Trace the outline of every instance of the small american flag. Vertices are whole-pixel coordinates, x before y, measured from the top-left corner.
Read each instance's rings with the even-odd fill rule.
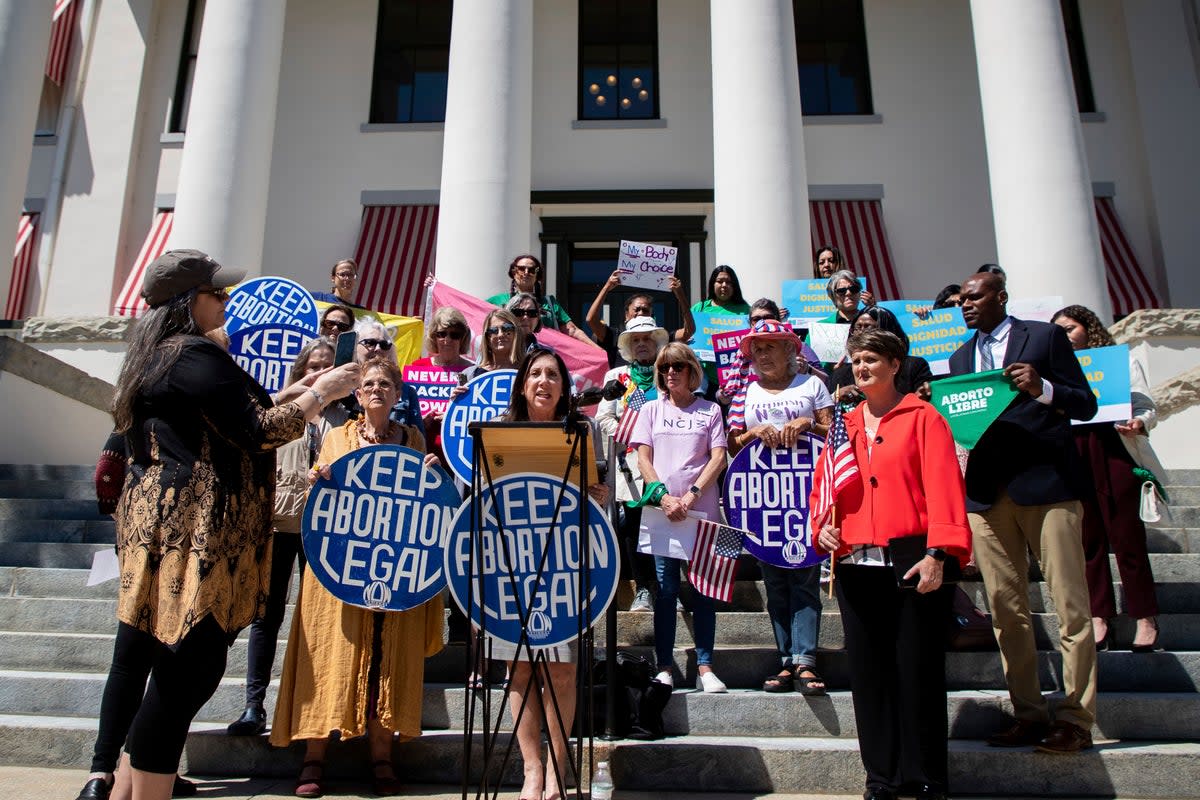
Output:
[[[732,598],[737,559],[741,552],[745,531],[702,518],[697,525],[697,536],[689,573],[689,580],[697,591],[716,600],[730,602]]]
[[[817,538],[817,534],[835,504],[838,492],[847,484],[858,477],[858,469],[855,454],[849,438],[840,404],[835,404],[832,423],[828,431],[825,445],[815,472],[816,504],[810,510],[809,518],[813,543]]]
[[[644,391],[639,388],[635,388],[627,397],[626,406],[619,421],[614,437],[618,443],[629,446],[642,407],[648,402]]]

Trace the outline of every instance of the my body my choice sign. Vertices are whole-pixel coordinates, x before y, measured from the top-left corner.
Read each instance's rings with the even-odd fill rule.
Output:
[[[620,253],[618,261],[618,268],[622,285],[662,291],[668,288],[669,279],[674,276],[678,251],[675,247],[663,245],[622,240],[620,244]]]
[[[374,609],[407,610],[430,600],[446,585],[443,564],[444,535],[461,500],[444,470],[424,466],[422,452],[393,445],[376,445],[345,454],[331,465],[332,479],[319,479],[311,490],[303,515],[303,546],[309,565],[320,584],[345,603]]]
[[[600,620],[616,592],[620,555],[615,534],[604,509],[572,483],[563,483],[559,478],[539,473],[516,473],[497,479],[479,495],[481,528],[473,539],[471,502],[464,503],[455,518],[446,544],[444,560],[451,596],[472,621],[497,640],[518,645],[525,629],[530,647],[552,647],[576,639],[581,622],[585,630]],[[588,503],[588,530],[583,532],[581,510],[584,502]],[[582,576],[585,547],[589,549],[589,575]]]
[[[757,439],[741,450],[734,458],[727,472],[723,500],[729,525],[749,531],[743,542],[746,551],[765,563],[784,568],[799,568],[815,565],[827,557],[813,549],[808,524],[808,503],[816,461],[824,445],[823,440],[811,434],[804,434],[793,448],[769,448]]]

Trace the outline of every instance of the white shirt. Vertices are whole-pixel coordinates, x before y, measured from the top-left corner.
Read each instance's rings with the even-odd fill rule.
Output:
[[[1004,368],[1004,361],[1008,346],[1009,335],[1012,329],[1013,317],[1007,316],[989,333],[978,331],[974,365],[977,372],[984,371],[983,356],[985,348],[990,348],[994,370]],[[1047,380],[1042,377],[1042,394],[1034,399],[1038,402],[1047,405],[1051,405],[1053,393],[1053,385]],[[987,340],[989,334],[991,339]]]
[[[833,407],[833,399],[821,380],[810,374],[796,374],[787,388],[773,393],[766,390],[757,382],[750,383],[746,388],[745,403],[745,428],[748,430],[762,424],[770,424],[781,430],[788,421],[800,417],[815,418],[815,410]]]

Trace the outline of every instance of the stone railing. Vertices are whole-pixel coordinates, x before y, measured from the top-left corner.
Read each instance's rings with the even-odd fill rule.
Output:
[[[1166,348],[1182,354],[1190,350],[1198,351],[1192,361],[1200,363],[1200,309],[1144,309],[1135,312],[1111,327],[1110,331],[1117,342],[1127,344],[1131,347]],[[1159,420],[1164,420],[1187,409],[1200,405],[1200,365],[1188,367],[1167,375],[1151,373],[1151,393],[1158,407]]]

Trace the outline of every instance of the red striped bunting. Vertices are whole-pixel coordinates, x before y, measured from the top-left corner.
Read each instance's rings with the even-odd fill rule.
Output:
[[[1115,317],[1125,316],[1140,308],[1160,308],[1160,302],[1154,289],[1140,266],[1123,229],[1111,198],[1094,198],[1102,253],[1105,266],[1107,286]]]
[[[156,215],[146,239],[113,307],[113,314],[120,316],[138,316],[148,308],[141,296],[141,291],[147,266],[164,251],[173,225],[173,210],[161,210]]]
[[[34,257],[37,243],[37,234],[38,213],[23,213],[19,219],[18,224],[10,286],[6,306],[5,319],[16,320],[24,318],[29,275],[33,271],[35,263]]]
[[[77,13],[80,3],[73,0],[56,0],[53,13],[50,41],[45,68],[45,75],[60,87],[64,82],[69,61]]]
[[[423,316],[424,279],[432,272],[435,254],[438,207],[431,205],[411,206],[369,206],[364,209],[360,234],[355,256],[359,266],[360,278],[356,302],[368,308],[386,313],[407,316]]]
[[[867,288],[878,300],[895,299],[903,297],[890,252],[882,216],[881,203],[875,200],[861,201],[810,201],[811,230],[813,250],[822,245],[835,245],[842,253],[846,268],[867,279]]]

